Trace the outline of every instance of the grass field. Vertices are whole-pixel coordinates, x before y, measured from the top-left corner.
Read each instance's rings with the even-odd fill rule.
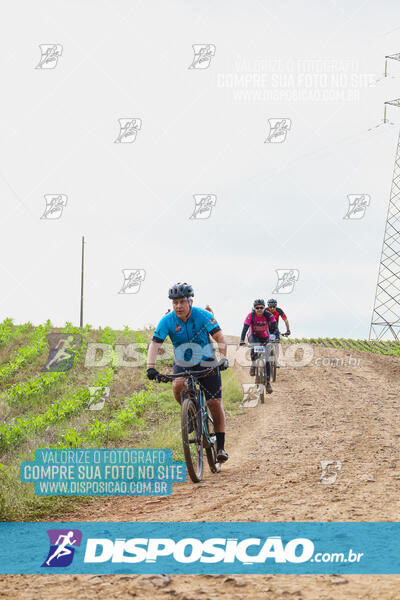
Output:
[[[147,380],[144,366],[134,367],[119,366],[117,348],[132,343],[140,344],[143,360],[146,353],[146,346],[152,335],[152,330],[132,331],[127,326],[119,332],[107,327],[101,330],[93,330],[89,325],[82,330],[67,323],[64,328],[52,328],[50,322],[35,328],[30,324],[15,326],[9,318],[0,327],[0,521],[32,521],[55,517],[78,502],[92,502],[91,498],[45,497],[34,496],[33,484],[20,483],[19,468],[21,461],[33,459],[36,448],[171,448],[175,460],[182,460],[179,405],[174,401],[170,384],[157,384]],[[48,333],[62,333],[78,337],[81,345],[74,351],[71,369],[57,371],[42,372],[49,355],[47,339]],[[241,388],[232,369],[223,373],[224,403],[226,413],[235,414],[242,399]],[[109,364],[103,367],[86,366],[85,357],[89,342],[107,345],[110,357]],[[89,410],[91,403],[104,395],[107,387],[109,392],[102,410]],[[167,369],[171,360],[160,360],[160,369]],[[91,396],[89,387],[97,388],[95,396]]]
[[[302,343],[314,344],[321,347],[334,348],[387,355],[400,356],[400,342],[392,341],[386,341],[366,340],[343,338],[287,338],[287,343],[293,344]]]

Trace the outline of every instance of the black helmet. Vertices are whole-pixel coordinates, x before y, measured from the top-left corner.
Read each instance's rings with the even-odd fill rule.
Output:
[[[168,296],[171,299],[184,298],[184,297],[188,298],[194,296],[194,291],[191,285],[185,282],[178,282],[169,289]]]
[[[253,307],[258,306],[256,305],[260,305],[265,306],[265,302],[264,299],[256,299],[255,301],[254,299]]]
[[[277,307],[277,300],[272,298],[268,300],[268,306],[271,307]]]

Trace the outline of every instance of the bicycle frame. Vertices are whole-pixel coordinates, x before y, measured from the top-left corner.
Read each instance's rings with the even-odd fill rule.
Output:
[[[187,391],[191,394],[196,405],[196,408],[199,419],[199,430],[200,434],[204,434],[206,438],[207,444],[211,443],[210,437],[208,432],[207,421],[206,417],[207,413],[205,406],[204,394],[200,386],[196,380],[191,374],[186,377],[187,381]]]
[[[214,427],[214,422],[208,411],[203,390],[198,380],[215,370],[216,366],[202,371],[185,371],[175,374],[159,374],[156,381],[168,382],[181,377],[186,378],[186,390],[181,392],[181,428],[183,447],[187,469],[190,477],[195,484],[201,481],[203,473],[203,449],[205,449],[208,464],[212,473],[217,473],[220,469],[220,465],[216,458],[216,436],[212,431]]]
[[[271,363],[271,352],[272,346],[275,342],[269,340],[265,344],[257,343],[247,343],[246,346],[253,350],[255,357],[255,361],[263,360],[264,366],[267,361]],[[261,346],[265,349],[262,353],[255,350],[256,348]]]
[[[195,384],[193,388],[196,393],[196,398],[198,397],[200,402],[200,406],[196,406],[199,412],[201,424],[201,428],[206,440],[208,446],[211,446],[215,441],[215,439],[211,439],[208,429],[207,422],[208,418],[213,422],[212,416],[207,413],[206,405],[205,400],[204,393],[200,386]]]
[[[203,391],[198,381],[197,380],[202,378],[214,371],[218,367],[214,367],[200,371],[185,371],[181,373],[173,374],[160,374],[159,380],[163,382],[172,381],[177,378],[182,377],[186,379],[187,389],[189,393],[192,392],[198,413],[199,417],[200,433],[204,433],[208,446],[212,446],[216,440],[211,438],[208,430],[207,419],[210,419],[213,424],[212,416],[207,413],[207,410]],[[199,406],[197,398],[199,398],[200,405]]]

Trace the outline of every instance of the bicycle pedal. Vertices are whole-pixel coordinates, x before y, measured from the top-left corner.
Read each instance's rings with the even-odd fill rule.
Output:
[[[222,450],[217,451],[217,459],[220,464],[227,461],[229,457],[225,450],[221,449]]]

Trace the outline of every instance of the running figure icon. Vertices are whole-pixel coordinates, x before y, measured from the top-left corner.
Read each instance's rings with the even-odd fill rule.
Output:
[[[66,546],[69,544],[73,545],[77,543],[77,539],[72,539],[74,535],[73,531],[69,531],[67,535],[59,535],[59,536],[55,543],[58,546],[54,553],[48,559],[45,564],[49,566],[51,561],[55,558],[60,558],[67,555],[72,554],[72,550]],[[61,538],[64,540],[60,543]]]

